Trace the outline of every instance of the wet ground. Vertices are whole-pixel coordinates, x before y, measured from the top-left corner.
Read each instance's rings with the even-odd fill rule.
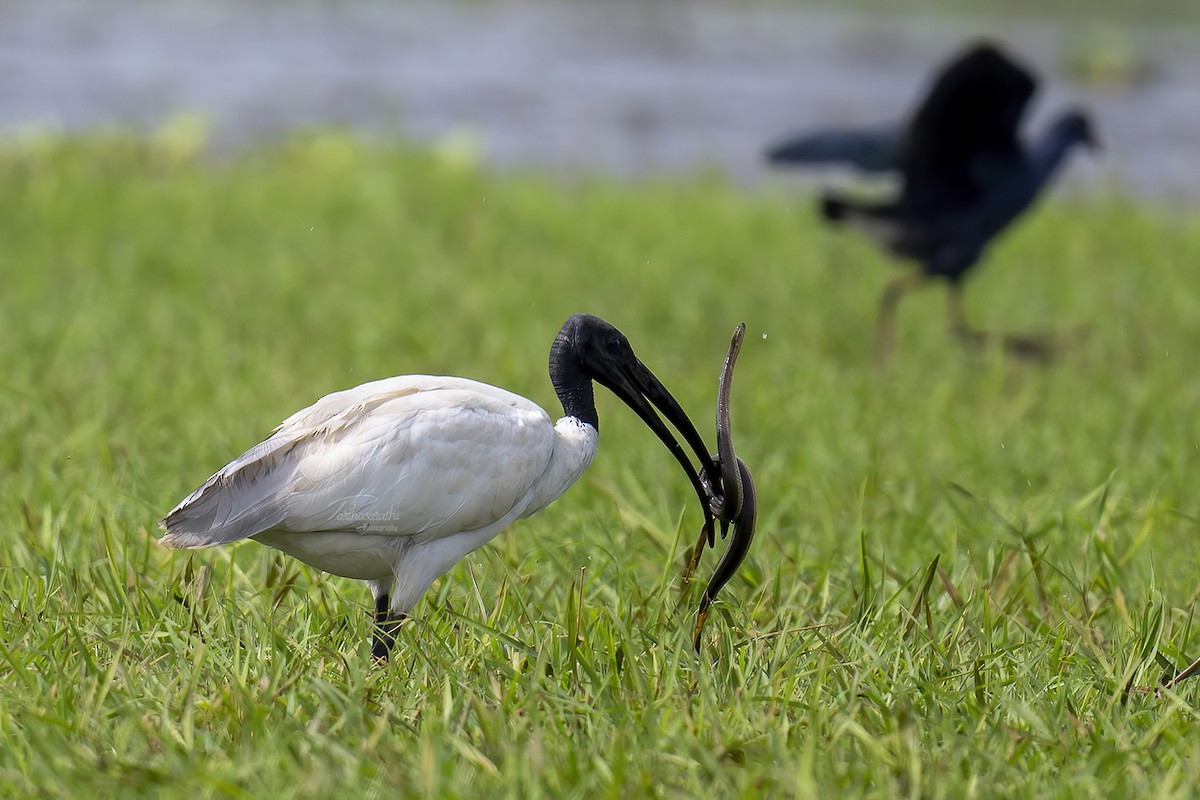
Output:
[[[151,129],[180,111],[199,111],[213,121],[215,146],[225,149],[306,127],[337,123],[385,135],[398,133],[432,141],[453,132],[472,131],[489,163],[637,175],[715,167],[748,182],[763,176],[759,155],[766,142],[786,132],[818,125],[885,121],[902,113],[917,95],[931,65],[981,30],[1007,40],[1048,78],[1029,125],[1035,130],[1053,110],[1073,101],[1094,109],[1106,147],[1102,160],[1081,159],[1071,178],[1074,187],[1118,185],[1144,195],[1200,197],[1200,32],[1148,28],[1120,34],[1136,47],[1139,78],[1124,85],[1084,85],[1065,74],[1073,51],[1081,46],[1080,23],[1024,19],[987,24],[979,19],[831,12],[785,6],[655,2],[386,3],[381,0],[285,3],[0,0],[0,131],[25,130],[32,126],[79,129],[112,124]]]

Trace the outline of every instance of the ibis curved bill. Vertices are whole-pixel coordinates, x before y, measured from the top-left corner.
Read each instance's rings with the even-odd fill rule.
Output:
[[[550,350],[550,376],[565,415],[556,422],[534,402],[499,388],[464,378],[423,375],[392,377],[331,394],[289,417],[266,439],[226,465],[177,505],[161,522],[163,545],[175,548],[203,548],[251,538],[327,572],[368,582],[375,601],[376,634],[371,654],[386,660],[400,622],[437,578],[511,524],[548,506],[576,481],[591,463],[598,446],[598,424],[592,381],[605,385],[638,414],[681,464],[699,498],[708,531],[714,526],[710,495],[688,455],[662,419],[670,423],[693,450],[707,476],[718,474],[698,432],[672,395],[634,353],[626,337],[605,320],[579,313],[566,320]]]

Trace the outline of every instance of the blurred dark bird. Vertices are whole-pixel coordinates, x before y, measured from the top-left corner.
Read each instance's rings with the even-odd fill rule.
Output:
[[[950,330],[962,340],[976,344],[988,340],[988,334],[968,328],[962,308],[962,277],[977,263],[989,242],[1031,205],[1075,145],[1099,146],[1087,114],[1074,108],[1063,113],[1037,138],[1024,144],[1018,137],[1020,122],[1037,86],[1037,78],[991,43],[977,43],[944,65],[912,118],[902,125],[855,130],[819,130],[770,146],[766,160],[775,165],[843,163],[868,173],[898,173],[901,181],[898,196],[886,202],[864,202],[826,191],[819,202],[822,214],[832,222],[848,222],[860,228],[895,255],[918,263],[920,270],[890,282],[881,299],[876,334],[876,354],[884,358],[892,348],[895,309],[902,295],[933,276],[948,281]],[[1028,355],[1045,355],[1050,345],[1033,336],[1006,335],[1000,338],[1007,349]]]

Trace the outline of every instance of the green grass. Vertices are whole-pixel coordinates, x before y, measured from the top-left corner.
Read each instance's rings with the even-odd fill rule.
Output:
[[[1200,215],[1139,207],[1117,198],[1048,203],[999,245],[967,293],[976,322],[1004,330],[1089,325],[1089,337],[1049,367],[957,350],[943,331],[941,290],[919,293],[902,305],[898,358],[884,370],[869,358],[874,300],[895,269],[858,237],[820,228],[803,193],[780,188],[749,194],[710,177],[636,184],[490,175],[398,147],[373,149],[329,133],[213,164],[193,158],[180,141],[45,140],[9,145],[0,154],[0,782],[11,795],[595,797],[603,796],[1191,797],[1200,774],[1197,683],[1156,697],[1158,651],[1179,665],[1200,652],[1196,623],[1200,448]],[[388,669],[370,666],[366,587],[311,570],[253,543],[188,555],[156,546],[156,520],[188,491],[292,412],[327,392],[396,373],[451,372],[508,387],[558,411],[546,374],[547,347],[564,318],[579,310],[610,318],[708,431],[721,359],[735,322],[750,324],[733,397],[739,452],[755,470],[761,494],[760,539],[713,614],[700,657],[689,646],[694,596],[680,603],[678,577],[699,520],[689,488],[668,454],[625,407],[601,390],[602,444],[594,467],[560,501],[464,561],[421,601]]]

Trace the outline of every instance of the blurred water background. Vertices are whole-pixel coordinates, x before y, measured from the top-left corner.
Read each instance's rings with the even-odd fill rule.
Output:
[[[1028,124],[1034,129],[1066,102],[1087,105],[1097,117],[1105,148],[1102,160],[1083,158],[1064,177],[1068,186],[1127,190],[1145,198],[1200,198],[1200,5],[1157,0],[1141,4],[1009,4],[1002,15],[993,7],[925,5],[899,14],[894,5],[859,3],[838,9],[778,2],[456,2],[179,2],[3,0],[0,4],[0,134],[17,137],[41,130],[154,129],[185,112],[205,121],[214,154],[241,148],[301,129],[339,125],[381,136],[405,135],[504,168],[527,166],[569,174],[600,172],[639,177],[710,168],[749,183],[765,178],[760,156],[764,143],[787,132],[823,125],[871,123],[897,118],[915,101],[933,68],[965,41],[982,34],[1005,41],[1047,79]]]

